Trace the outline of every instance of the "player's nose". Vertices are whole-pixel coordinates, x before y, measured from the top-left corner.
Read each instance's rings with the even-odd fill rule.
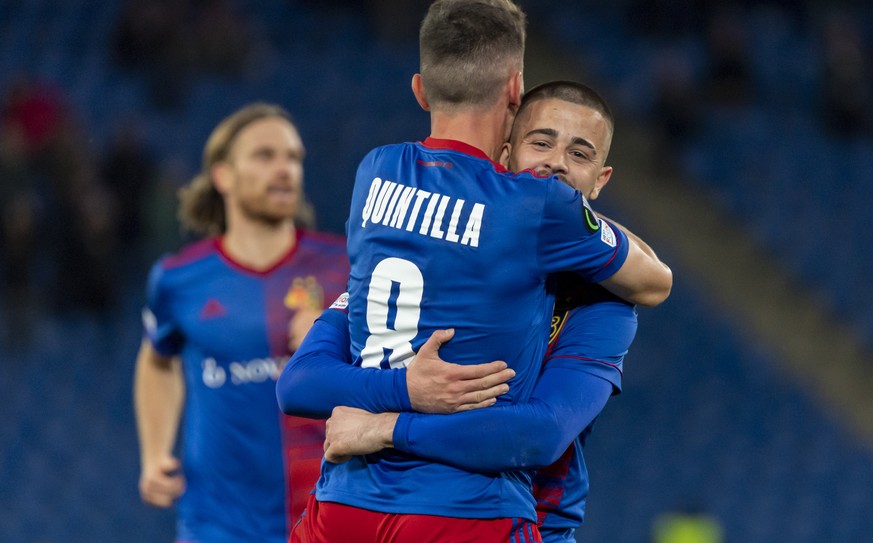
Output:
[[[543,166],[551,171],[552,174],[565,173],[568,171],[566,159],[562,153],[556,151],[549,156]]]

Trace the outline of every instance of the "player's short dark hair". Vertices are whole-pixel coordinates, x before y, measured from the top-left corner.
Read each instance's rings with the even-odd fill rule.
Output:
[[[201,171],[185,186],[180,189],[178,193],[180,204],[178,216],[183,228],[202,235],[217,235],[225,232],[227,227],[225,206],[223,197],[214,186],[211,173],[213,166],[228,159],[234,144],[240,132],[253,123],[262,119],[273,118],[282,119],[295,126],[290,114],[281,106],[259,102],[245,106],[222,120],[211,133],[204,147]],[[295,220],[299,223],[313,222],[311,205],[302,197],[298,207],[298,216]]]
[[[512,0],[436,0],[430,7],[420,27],[420,71],[429,103],[438,107],[451,108],[488,105],[493,103],[511,71],[523,69],[526,16]]]
[[[533,102],[546,99],[556,99],[584,106],[600,113],[606,121],[611,136],[614,130],[614,116],[607,102],[593,89],[583,84],[577,82],[560,80],[541,84],[527,91],[523,96],[521,105],[518,112],[517,118],[521,117],[522,112]]]

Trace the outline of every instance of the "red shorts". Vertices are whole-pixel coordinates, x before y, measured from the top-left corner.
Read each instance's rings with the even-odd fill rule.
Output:
[[[381,513],[331,502],[318,502],[312,494],[302,518],[292,529],[289,543],[512,543],[541,543],[542,539],[535,523],[521,518],[479,519],[466,519],[426,515]]]

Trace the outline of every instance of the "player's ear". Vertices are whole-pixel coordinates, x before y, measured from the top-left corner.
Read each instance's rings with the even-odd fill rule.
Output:
[[[426,111],[430,111],[430,106],[426,96],[426,93],[420,73],[415,73],[412,78],[411,85],[412,91],[421,108]]]
[[[600,174],[598,176],[593,189],[588,197],[589,200],[595,200],[599,194],[602,189],[604,188],[611,178],[613,167],[609,166],[604,166],[601,170]]]
[[[509,104],[516,112],[521,105],[521,101],[524,90],[523,72],[517,71],[512,76],[509,82]]]
[[[509,157],[511,153],[511,142],[505,142],[502,146],[500,151],[499,156],[498,162],[503,166],[509,169]]]
[[[216,190],[221,194],[225,194],[230,190],[231,174],[229,166],[227,162],[221,161],[212,165],[209,172],[211,181]]]

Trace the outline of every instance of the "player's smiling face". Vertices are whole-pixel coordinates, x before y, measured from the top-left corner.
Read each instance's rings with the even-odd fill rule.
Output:
[[[302,197],[303,160],[305,152],[302,141],[296,129],[283,118],[272,117],[255,121],[240,131],[232,147],[227,162],[230,167],[231,182],[225,195],[230,205],[238,205],[242,214],[253,220],[271,223],[278,223],[294,217]]]
[[[541,175],[557,175],[561,180],[580,191],[589,199],[595,199],[611,176],[612,168],[603,165],[608,152],[611,136],[609,127],[602,114],[588,107],[556,99],[551,98],[537,100],[527,105],[516,120],[510,140],[508,163],[512,171],[532,170]]]

